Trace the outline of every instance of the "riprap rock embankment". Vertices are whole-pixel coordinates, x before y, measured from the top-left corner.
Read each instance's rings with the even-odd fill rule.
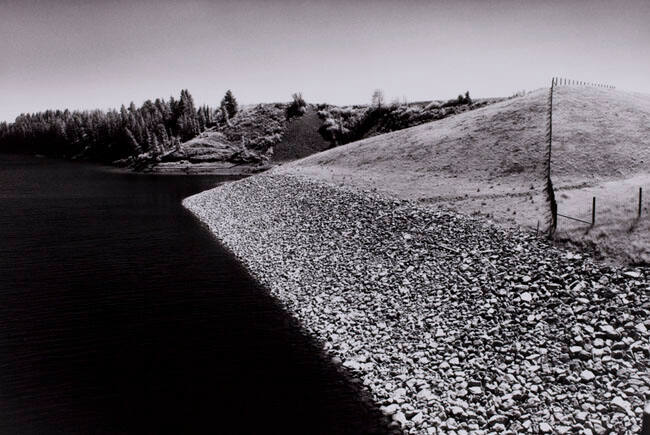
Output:
[[[316,338],[332,356],[361,379],[382,409],[404,430],[411,433],[462,431],[565,432],[582,429],[587,433],[639,431],[644,400],[650,399],[650,294],[647,271],[600,266],[582,256],[555,249],[527,234],[505,230],[478,219],[449,212],[426,209],[411,203],[328,185],[292,175],[264,174],[219,187],[188,198],[184,202]]]

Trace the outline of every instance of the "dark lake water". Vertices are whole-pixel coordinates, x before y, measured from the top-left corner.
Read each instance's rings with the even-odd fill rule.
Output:
[[[360,399],[355,387],[321,356],[316,347],[181,204],[181,199],[226,180],[215,176],[153,176],[110,172],[97,166],[46,159],[0,155],[0,434],[101,433],[366,433],[383,431],[377,410]]]

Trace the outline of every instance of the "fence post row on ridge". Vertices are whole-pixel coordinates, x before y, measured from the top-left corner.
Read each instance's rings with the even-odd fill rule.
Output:
[[[616,89],[615,86],[607,84],[586,82],[584,81],[579,81],[565,78],[561,78],[555,77],[552,81],[552,86],[574,86],[572,85],[580,86],[595,87],[607,89]]]

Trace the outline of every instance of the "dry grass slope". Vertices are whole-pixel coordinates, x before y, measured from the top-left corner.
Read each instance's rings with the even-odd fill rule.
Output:
[[[280,170],[305,174],[338,184],[346,184],[396,195],[402,198],[444,203],[448,206],[470,214],[477,212],[494,215],[502,211],[500,218],[512,218],[512,211],[505,212],[509,206],[497,203],[506,197],[507,203],[533,200],[538,208],[531,220],[536,224],[539,214],[544,212],[542,192],[544,187],[545,117],[547,91],[539,90],[526,96],[498,103],[438,121],[356,142],[317,154],[293,163]]]
[[[592,228],[585,224],[560,217],[558,223],[557,239],[587,247],[606,258],[615,257],[629,263],[650,264],[650,95],[638,94],[594,88],[560,87],[556,91],[556,105],[554,111],[554,125],[552,173],[559,213],[591,222],[592,197],[596,198],[596,225]],[[638,191],[640,187],[645,192],[641,218],[638,219]]]
[[[596,88],[572,87],[558,87],[555,91],[552,174],[554,184],[558,186],[568,183],[573,183],[575,179],[597,181],[626,178],[634,174],[650,172],[650,95],[639,94]]]
[[[443,205],[464,213],[486,215],[500,223],[534,229],[540,221],[543,227],[548,211],[543,194],[546,152],[545,129],[548,90],[543,88],[527,95],[423,125],[355,142],[308,157],[285,166],[276,171],[303,174],[333,183],[380,191],[402,198]],[[570,198],[572,194],[570,186],[591,187],[600,182],[614,183],[634,179],[648,180],[650,153],[650,96],[595,88],[559,87],[555,95],[552,175],[555,187]],[[635,230],[631,232],[626,229],[591,231],[592,237],[601,236],[591,242],[605,246],[604,252],[632,262],[643,262],[648,256],[648,246],[642,233],[648,221],[647,214],[644,221],[635,223]],[[583,228],[574,234],[562,233],[562,237],[578,240],[586,236]],[[571,214],[571,204],[563,197],[559,202],[560,210]],[[634,252],[625,253],[630,236]]]

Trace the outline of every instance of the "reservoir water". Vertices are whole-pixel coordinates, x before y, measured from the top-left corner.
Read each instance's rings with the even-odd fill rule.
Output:
[[[182,198],[228,180],[212,176],[160,176],[111,172],[98,166],[47,159],[0,155],[0,434],[145,433],[378,433],[384,431],[377,409],[361,399],[356,387],[319,353],[319,349],[241,267],[181,205]]]

